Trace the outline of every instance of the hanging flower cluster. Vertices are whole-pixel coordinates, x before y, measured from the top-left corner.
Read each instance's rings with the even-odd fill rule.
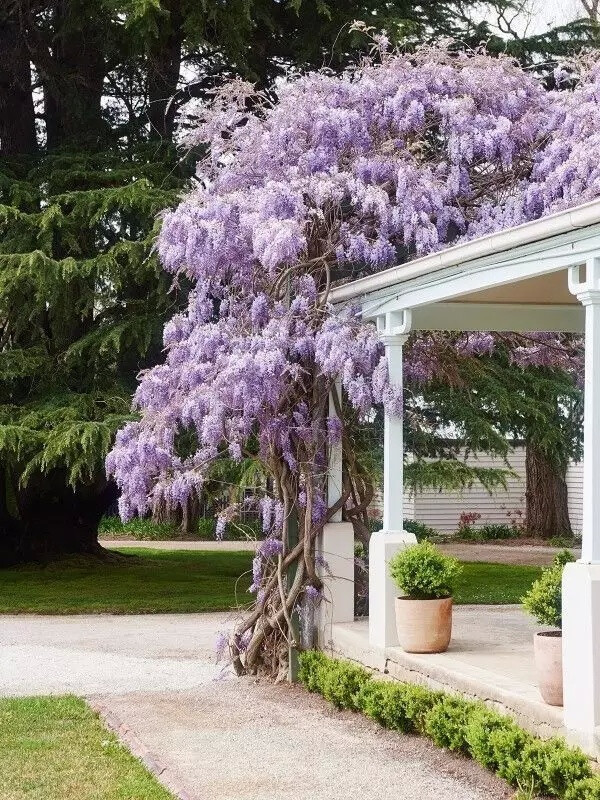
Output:
[[[277,104],[271,105],[240,81],[228,85],[199,123],[195,142],[206,144],[208,156],[197,167],[198,186],[165,215],[157,247],[165,270],[190,277],[195,285],[186,313],[176,317],[164,328],[165,362],[143,374],[134,402],[142,417],[120,432],[106,465],[121,489],[120,510],[123,518],[146,513],[158,504],[180,505],[201,488],[215,459],[245,457],[250,442],[271,476],[272,497],[261,506],[267,540],[254,562],[253,588],[257,591],[257,608],[235,635],[244,645],[246,665],[256,662],[268,637],[284,627],[294,606],[319,590],[313,542],[326,520],[353,494],[347,486],[336,507],[327,506],[325,488],[328,449],[343,440],[343,424],[329,408],[329,397],[340,386],[353,414],[366,415],[377,402],[398,413],[402,399],[389,383],[383,351],[375,332],[350,308],[336,315],[327,298],[332,282],[372,272],[484,232],[535,217],[586,197],[599,194],[600,139],[591,122],[598,119],[598,71],[592,71],[576,91],[548,93],[537,79],[507,59],[424,48],[414,56],[384,55],[379,63],[366,63],[341,76],[313,72],[281,88]],[[484,335],[460,339],[457,346],[471,353],[488,352],[494,344]],[[408,369],[426,380],[426,342]],[[299,545],[289,545],[288,526],[292,509],[298,515]],[[293,584],[282,589],[281,576],[294,558],[298,567]]]

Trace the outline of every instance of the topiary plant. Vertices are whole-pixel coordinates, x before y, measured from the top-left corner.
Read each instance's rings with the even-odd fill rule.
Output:
[[[436,599],[452,596],[455,581],[461,570],[459,563],[456,559],[446,556],[427,540],[406,548],[395,555],[389,562],[389,573],[399,588],[409,597],[416,599]]]
[[[529,590],[522,599],[523,608],[528,612],[541,624],[559,628],[562,628],[562,575],[565,564],[575,560],[572,554],[566,549],[557,554],[551,567],[544,569],[540,577],[534,582]]]

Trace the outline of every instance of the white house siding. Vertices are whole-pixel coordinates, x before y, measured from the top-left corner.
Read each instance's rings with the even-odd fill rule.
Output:
[[[525,513],[525,447],[516,447],[509,458],[510,467],[517,477],[507,479],[507,490],[499,489],[491,495],[479,483],[461,492],[440,492],[429,489],[414,494],[405,492],[404,497],[404,518],[415,519],[428,525],[443,533],[453,533],[457,530],[461,513],[477,512],[482,517],[474,524],[478,526],[490,523],[511,523],[511,513],[513,519],[517,519],[516,510]],[[582,508],[582,464],[573,464],[568,468],[567,481],[569,500],[569,511],[574,532],[579,532],[581,528]],[[505,468],[503,460],[481,453],[468,457],[467,463],[482,467],[492,467]],[[375,505],[380,505],[380,497]]]
[[[568,500],[570,520],[574,533],[581,533],[582,525],[583,493],[583,465],[580,461],[579,463],[573,463],[569,466],[566,479],[568,492]]]

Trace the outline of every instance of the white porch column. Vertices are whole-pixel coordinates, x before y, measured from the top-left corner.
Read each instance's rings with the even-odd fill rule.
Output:
[[[585,368],[582,557],[578,562],[566,565],[563,578],[563,652],[564,722],[566,726],[578,732],[588,744],[592,743],[600,722],[600,257],[594,257],[587,262],[585,279],[581,279],[581,271],[579,267],[569,269],[569,287],[585,307]]]
[[[372,534],[369,545],[369,640],[371,645],[378,647],[394,646],[398,644],[395,621],[394,601],[398,591],[388,572],[388,562],[398,550],[416,541],[414,534],[405,532],[403,528],[403,471],[404,459],[403,436],[403,419],[399,416],[394,417],[386,413],[384,421],[383,525],[383,529]],[[378,319],[378,328],[386,349],[390,382],[396,386],[402,388],[402,348],[408,338],[411,322],[411,313],[407,309],[398,318],[391,314],[382,319]]]
[[[317,540],[316,547],[320,562],[317,566],[317,571],[323,583],[323,599],[319,605],[316,622],[318,645],[326,648],[331,638],[331,626],[336,623],[354,621],[354,535],[352,523],[343,523],[341,507],[324,528]],[[329,508],[336,503],[342,495],[342,442],[330,446],[327,481],[327,501]],[[329,416],[338,417],[332,396],[329,398]],[[337,384],[338,397],[341,403],[341,386]]]
[[[326,524],[317,541],[317,553],[324,559],[317,567],[317,572],[323,583],[323,598],[318,607],[316,624],[318,645],[322,648],[326,648],[331,640],[331,626],[335,623],[354,622],[354,537],[352,524],[345,522],[335,522]]]

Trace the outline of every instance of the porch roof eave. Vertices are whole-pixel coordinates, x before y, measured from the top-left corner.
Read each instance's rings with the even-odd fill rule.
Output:
[[[361,304],[364,317],[373,319],[389,313],[463,298],[468,295],[477,300],[477,293],[516,283],[585,263],[590,256],[600,254],[600,199],[538,220],[450,247],[441,251],[334,288],[330,296],[331,302],[338,306],[353,302]],[[534,296],[524,300],[516,293],[515,298],[506,298],[502,301],[529,304],[549,304],[541,283],[534,291]],[[568,292],[565,281],[565,299],[561,301],[561,307],[566,308],[566,304],[579,304]]]

